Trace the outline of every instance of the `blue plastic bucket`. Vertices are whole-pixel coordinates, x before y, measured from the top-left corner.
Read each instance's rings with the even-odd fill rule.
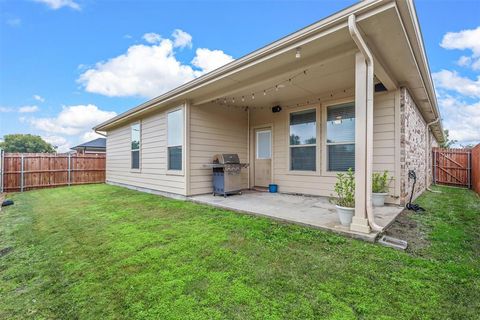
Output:
[[[278,185],[276,184],[269,184],[269,192],[272,193],[276,193],[278,190]]]

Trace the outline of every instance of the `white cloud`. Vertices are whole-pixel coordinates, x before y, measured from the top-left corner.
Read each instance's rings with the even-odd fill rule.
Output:
[[[98,134],[92,130],[85,132],[82,136],[80,143],[82,143],[93,140],[98,138],[103,137],[102,135]]]
[[[192,36],[186,32],[183,31],[179,29],[175,29],[173,33],[172,32],[172,36],[174,40],[174,47],[177,47],[182,48],[187,47],[191,48],[192,46]]]
[[[203,73],[208,72],[218,68],[234,60],[232,56],[226,54],[220,50],[212,50],[204,48],[200,48],[196,50],[196,55],[192,61],[192,64],[202,70]]]
[[[480,76],[477,76],[477,80],[473,80],[469,78],[460,76],[456,71],[444,70],[440,71],[432,74],[434,80],[437,87],[457,92],[468,97],[475,97],[480,98]]]
[[[160,42],[162,39],[160,35],[155,33],[147,33],[143,35],[143,39],[147,42],[151,44],[155,44]]]
[[[100,109],[96,106],[91,104],[86,105],[65,106],[57,116],[52,118],[33,118],[29,119],[30,124],[37,129],[50,134],[78,135],[85,132],[90,131],[92,127],[115,116],[117,113],[110,111],[105,111]]]
[[[13,110],[12,108],[8,107],[1,107],[0,105],[0,113],[12,112]]]
[[[108,96],[140,96],[148,98],[152,98],[172,89],[224,64],[234,59],[220,50],[197,49],[195,57],[190,64],[185,64],[178,60],[175,54],[175,39],[162,39],[152,35],[143,38],[150,42],[157,41],[148,45],[143,44],[130,46],[126,53],[97,64],[81,74],[78,81],[88,92],[97,93]],[[176,39],[178,46],[183,45],[188,47],[191,40],[182,33],[173,33],[179,35]]]
[[[44,101],[45,103],[45,99],[39,95],[33,95],[33,99],[37,100],[38,101],[43,103]]]
[[[20,18],[11,18],[6,20],[6,24],[12,27],[17,27],[21,25],[22,21]]]
[[[439,104],[443,120],[444,127],[449,130],[450,139],[458,140],[458,144],[475,144],[480,143],[480,101],[476,101],[472,103],[467,102],[458,97],[447,94],[441,94],[438,99]]]
[[[80,10],[81,8],[79,4],[72,0],[33,0],[36,2],[42,3],[48,6],[50,9],[55,10],[61,9],[63,7],[68,7],[75,10]]]
[[[445,34],[440,45],[446,49],[469,50],[473,53],[470,57],[462,56],[458,62],[459,65],[464,66],[471,66],[475,70],[480,70],[480,26],[475,29],[471,29],[463,30],[459,32],[449,32]]]
[[[61,136],[53,135],[45,135],[47,136],[42,136],[42,139],[56,147],[57,152],[61,153],[68,152],[70,149],[71,143],[65,138]]]
[[[471,59],[472,61],[471,57],[466,56],[462,56],[457,60],[457,64],[460,66],[469,66],[471,63]]]
[[[38,111],[39,110],[38,106],[34,105],[30,106],[23,106],[19,108],[18,112],[23,113],[33,113]]]

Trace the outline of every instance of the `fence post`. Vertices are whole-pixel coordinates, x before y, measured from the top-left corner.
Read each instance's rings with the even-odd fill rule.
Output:
[[[437,165],[436,158],[436,150],[434,150],[433,153],[433,173],[434,185],[436,185],[436,163]]]
[[[4,150],[0,148],[0,193],[3,193],[4,189],[4,154]]]
[[[68,186],[72,185],[71,184],[71,155],[69,152],[68,157]]]
[[[22,193],[24,190],[24,155],[22,152],[21,157],[21,168],[20,187]]]
[[[468,154],[467,152],[467,179],[468,189],[472,188],[471,187],[471,150]]]

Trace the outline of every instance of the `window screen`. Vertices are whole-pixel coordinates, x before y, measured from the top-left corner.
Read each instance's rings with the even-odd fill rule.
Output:
[[[307,171],[316,171],[316,141],[317,137],[316,116],[316,109],[306,110],[307,111],[295,112],[290,114],[290,170]]]
[[[141,140],[140,124],[138,123],[131,126],[131,168],[134,169],[139,169],[140,167],[140,142],[141,144],[140,138]]]
[[[180,146],[176,146],[174,147],[168,147],[168,156],[169,170],[182,170],[182,147]]]
[[[316,144],[316,110],[306,110],[308,111],[296,112],[290,114],[290,145],[301,145]]]
[[[327,141],[327,159],[328,171],[346,171],[350,168],[355,169],[355,108],[353,103],[327,107],[327,132],[326,137]]]
[[[316,171],[316,147],[314,146],[308,147],[296,147],[290,148],[291,152],[291,163],[290,170],[312,171]]]
[[[168,154],[168,170],[182,170],[182,156],[183,134],[184,131],[183,126],[183,109],[181,109],[168,113],[167,118],[167,138],[168,146],[167,150]]]

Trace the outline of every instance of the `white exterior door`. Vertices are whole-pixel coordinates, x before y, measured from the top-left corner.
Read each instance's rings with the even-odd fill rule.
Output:
[[[271,182],[272,151],[272,131],[269,127],[268,129],[259,129],[255,130],[255,152],[254,175],[254,186],[263,187],[267,187]]]

